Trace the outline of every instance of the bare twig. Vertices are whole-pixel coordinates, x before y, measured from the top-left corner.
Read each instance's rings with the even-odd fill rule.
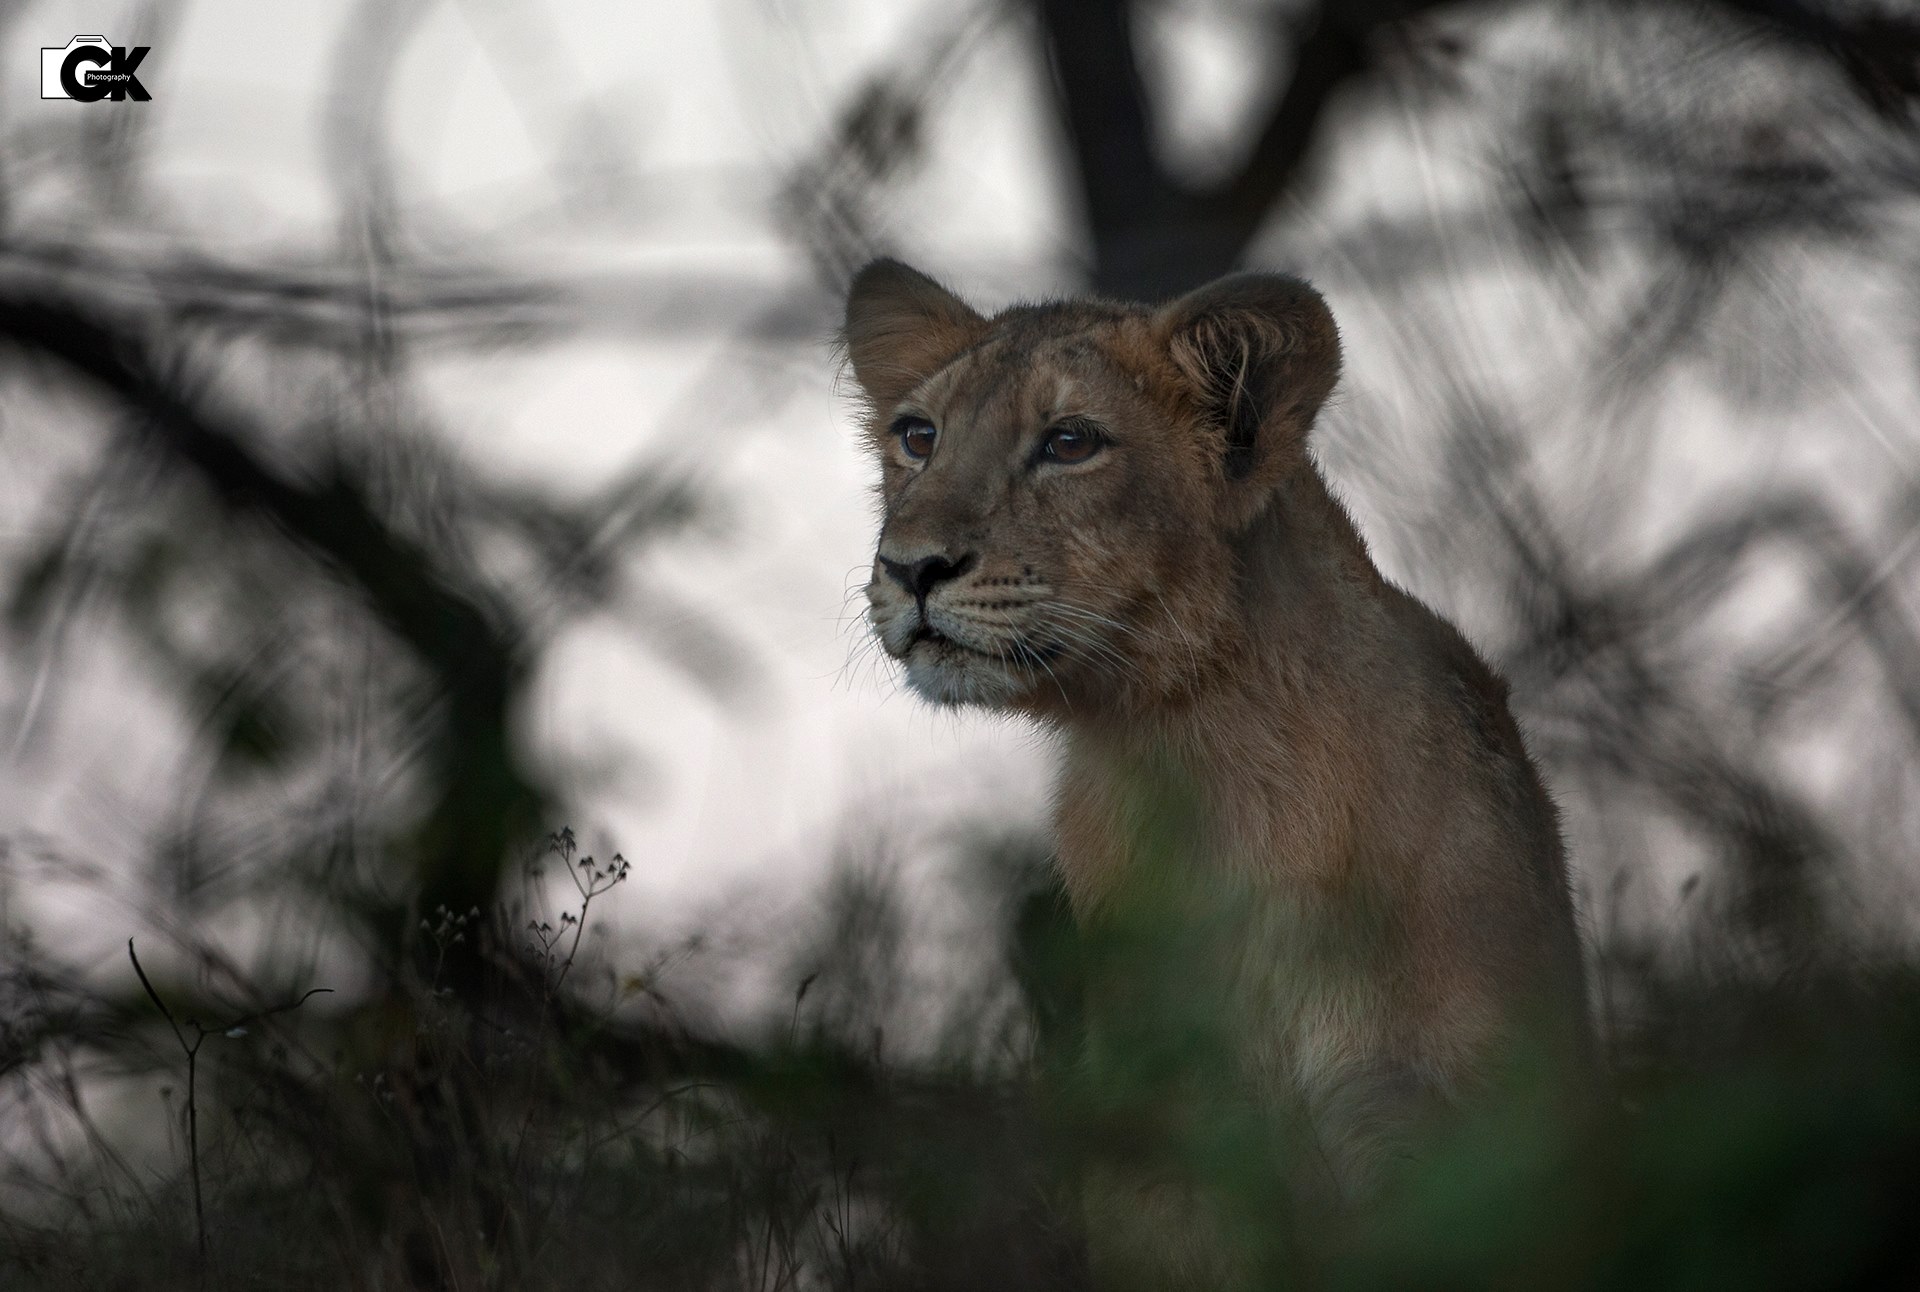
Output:
[[[194,1035],[191,1041],[141,966],[134,948],[134,941],[131,937],[128,944],[129,958],[145,992],[168,1023],[187,1062],[186,1104],[188,1117],[189,1162],[195,1208],[197,1256],[204,1271],[207,1255],[207,1238],[204,1212],[203,1189],[198,1146],[197,1095],[197,1054],[210,1035],[232,1035],[249,1025],[272,1016],[296,1010],[314,995],[332,992],[330,988],[311,988],[293,1002],[239,1017],[212,1028],[203,1027],[197,1020],[187,1019],[186,1027],[193,1029]]]

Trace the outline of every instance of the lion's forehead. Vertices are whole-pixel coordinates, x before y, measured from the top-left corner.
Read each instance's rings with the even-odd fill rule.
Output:
[[[930,412],[958,427],[994,429],[1013,434],[1068,414],[1092,411],[1133,395],[1140,388],[1137,374],[1130,373],[1113,324],[1101,324],[1062,336],[1026,327],[1000,328],[937,373],[917,393]]]

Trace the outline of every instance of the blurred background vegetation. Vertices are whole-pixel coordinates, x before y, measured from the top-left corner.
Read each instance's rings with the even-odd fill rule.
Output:
[[[9,5],[0,114],[0,780],[0,1287],[1035,1288],[1086,1284],[1075,1180],[1100,1161],[1141,1155],[1210,1189],[1259,1287],[1898,1287],[1920,1282],[1920,988],[1915,951],[1920,718],[1920,16],[1875,0],[1187,0],[573,6],[507,0],[279,5]],[[1387,571],[1460,623],[1503,670],[1568,821],[1615,1094],[1589,1123],[1522,1095],[1455,1132],[1367,1215],[1318,1217],[1287,1194],[1288,1134],[1168,1084],[1206,1052],[1207,1019],[1176,1019],[1106,1069],[1060,1060],[1088,964],[1045,879],[1039,754],[990,724],[909,718],[838,594],[867,564],[863,469],[830,398],[840,291],[860,262],[900,254],[986,303],[1079,290],[1150,300],[1249,264],[1303,272],[1327,293],[1347,335],[1349,376],[1316,441]],[[37,52],[83,31],[146,47],[147,103],[41,103],[31,92]],[[1125,950],[1145,1001],[1171,939],[1148,930]],[[964,770],[992,754],[1014,767],[1019,793]]]

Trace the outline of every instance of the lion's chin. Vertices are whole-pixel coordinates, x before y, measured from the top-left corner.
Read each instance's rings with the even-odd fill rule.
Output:
[[[904,658],[907,684],[929,702],[949,706],[1008,707],[1031,688],[1029,680],[1003,665],[946,641],[924,640],[916,643]]]

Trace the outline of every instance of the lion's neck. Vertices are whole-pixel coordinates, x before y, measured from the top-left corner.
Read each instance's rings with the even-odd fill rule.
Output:
[[[1121,800],[1188,796],[1213,849],[1230,858],[1294,858],[1302,874],[1340,867],[1359,843],[1375,749],[1392,702],[1383,703],[1376,683],[1386,673],[1385,586],[1353,525],[1317,475],[1306,470],[1239,539],[1240,577],[1236,621],[1223,627],[1201,684],[1160,704],[1085,708],[1063,721],[1068,760],[1062,787],[1063,826],[1092,805],[1071,806],[1070,799],[1105,800],[1105,815],[1124,808]],[[1105,837],[1087,850],[1114,859],[1127,850],[1121,840]]]
[[[1195,750],[1238,740],[1241,732],[1261,718],[1301,716],[1330,704],[1341,707],[1379,664],[1392,639],[1383,629],[1389,592],[1354,525],[1315,470],[1308,467],[1277,493],[1268,507],[1232,544],[1236,575],[1226,611],[1202,633],[1190,635],[1199,648],[1184,684],[1160,694],[1116,691],[1066,715],[1064,726],[1109,738],[1130,738]],[[1326,720],[1343,725],[1337,713]]]
[[[1357,629],[1377,611],[1383,583],[1351,518],[1332,495],[1317,471],[1309,466],[1298,473],[1240,539],[1237,551],[1243,569],[1238,601],[1249,643],[1271,668],[1304,664],[1341,647],[1343,633]],[[1262,687],[1272,678],[1255,674],[1245,680]]]

